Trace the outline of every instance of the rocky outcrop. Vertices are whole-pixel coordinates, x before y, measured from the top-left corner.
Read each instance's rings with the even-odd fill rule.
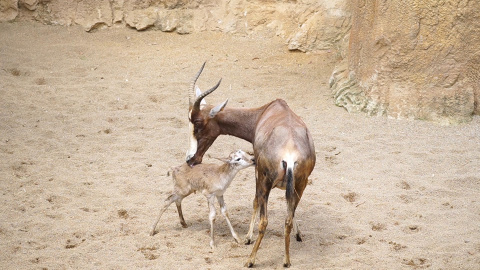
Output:
[[[386,115],[396,118],[424,119],[447,124],[468,121],[474,113],[479,113],[479,105],[480,87],[479,83],[480,45],[480,5],[475,1],[438,1],[434,0],[422,1],[414,0],[400,1],[356,0],[352,7],[352,25],[349,42],[348,57],[333,73],[330,82],[337,105],[345,107],[348,111],[362,111],[372,115]]]
[[[0,22],[3,21],[11,21],[18,17],[19,12],[18,9],[18,0],[0,0]]]
[[[348,43],[348,35],[351,25],[351,16],[345,4],[336,3],[338,5],[327,8],[318,8],[311,14],[303,14],[304,18],[300,18],[301,24],[300,29],[294,32],[288,42],[288,48],[291,50],[299,50],[304,52],[321,50],[338,49],[347,41]]]
[[[345,8],[345,0],[292,0],[269,1],[257,0],[50,0],[46,1],[32,0],[0,0],[0,21],[23,20],[32,18],[43,23],[61,25],[72,25],[77,24],[83,26],[86,31],[93,31],[102,27],[109,27],[115,25],[124,25],[139,30],[153,29],[168,32],[176,32],[180,34],[185,34],[201,31],[220,31],[247,35],[278,36],[284,37],[290,50],[310,51],[332,49],[336,49],[338,41],[344,38],[350,27],[350,15]]]

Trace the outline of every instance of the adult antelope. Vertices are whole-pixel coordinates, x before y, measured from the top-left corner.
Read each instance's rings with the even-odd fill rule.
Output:
[[[291,265],[289,256],[290,234],[293,226],[295,230],[297,240],[301,241],[300,233],[294,218],[294,214],[315,164],[316,159],[313,140],[309,131],[305,124],[288,106],[284,100],[278,99],[258,108],[226,108],[227,100],[216,106],[205,105],[201,102],[205,97],[217,89],[221,80],[212,88],[194,98],[195,94],[195,84],[205,65],[205,62],[192,81],[189,90],[189,107],[190,147],[187,153],[187,163],[191,166],[201,163],[205,153],[219,135],[231,135],[243,139],[252,143],[256,162],[255,172],[256,180],[256,194],[253,203],[253,213],[245,243],[249,245],[252,241],[253,229],[258,211],[260,215],[260,221],[258,227],[258,236],[250,256],[245,266],[252,267],[255,262],[255,257],[266,230],[268,222],[267,215],[267,203],[271,189],[275,187],[286,189],[287,215],[285,222],[285,247],[284,268]]]

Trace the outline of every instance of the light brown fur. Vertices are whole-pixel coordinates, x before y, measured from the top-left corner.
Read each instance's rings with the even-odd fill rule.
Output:
[[[238,242],[240,241],[231,224],[224,201],[223,195],[237,173],[242,169],[246,168],[255,164],[253,157],[243,151],[239,150],[230,154],[229,159],[225,160],[225,163],[221,165],[213,164],[200,164],[192,168],[185,163],[179,166],[172,168],[172,178],[174,183],[173,192],[166,200],[150,233],[153,236],[158,223],[164,211],[175,201],[182,227],[188,227],[184,219],[181,206],[181,201],[186,197],[192,193],[199,191],[207,198],[210,210],[209,219],[211,227],[211,238],[210,245],[213,249],[215,245],[214,238],[214,230],[213,225],[215,220],[216,210],[214,204],[216,197],[220,205],[222,214],[225,217],[233,237]]]

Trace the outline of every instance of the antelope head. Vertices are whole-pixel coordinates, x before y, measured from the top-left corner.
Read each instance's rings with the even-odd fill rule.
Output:
[[[214,118],[223,109],[227,103],[228,99],[222,103],[214,107],[205,104],[204,98],[218,88],[221,82],[221,78],[216,85],[203,93],[201,93],[200,89],[195,87],[195,83],[203,70],[205,63],[204,63],[199,71],[193,79],[188,90],[189,96],[189,147],[186,154],[186,162],[191,166],[201,163],[204,154],[220,134],[220,129]]]

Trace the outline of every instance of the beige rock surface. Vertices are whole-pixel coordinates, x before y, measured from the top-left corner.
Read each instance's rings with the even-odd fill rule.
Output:
[[[325,1],[306,0],[302,1],[280,1],[236,0],[232,1],[220,0],[172,0],[150,1],[116,0],[87,1],[69,0],[52,0],[48,1],[26,0],[0,0],[0,21],[23,20],[34,19],[47,24],[70,25],[77,24],[82,26],[87,31],[93,31],[102,27],[110,27],[114,25],[125,25],[138,30],[155,29],[167,32],[175,31],[180,34],[185,34],[202,31],[218,31],[248,35],[279,36],[285,39],[291,50],[307,51],[336,49],[336,42],[345,36],[350,26],[350,14],[345,8],[345,0]]]
[[[480,86],[478,82],[478,55],[480,51],[480,5],[475,1],[384,1],[368,0],[355,2],[352,9],[353,18],[347,59],[336,71],[331,80],[336,103],[345,107],[350,111],[362,111],[375,115],[386,115],[397,118],[425,119],[447,124],[468,121],[474,113],[478,113],[478,97],[480,93]]]
[[[7,21],[11,21],[15,19],[18,15],[18,0],[0,0],[0,22]]]

